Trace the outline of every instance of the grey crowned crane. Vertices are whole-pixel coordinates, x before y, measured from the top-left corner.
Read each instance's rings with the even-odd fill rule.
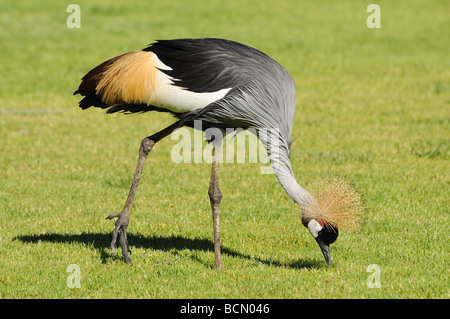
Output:
[[[146,158],[155,144],[181,126],[194,127],[194,121],[201,121],[203,129],[216,128],[223,133],[209,139],[213,144],[212,173],[208,192],[212,209],[214,234],[215,268],[222,269],[220,249],[219,208],[222,197],[218,184],[219,153],[223,136],[233,128],[252,129],[265,147],[275,174],[283,189],[300,207],[303,225],[307,227],[319,245],[327,264],[330,265],[330,244],[336,240],[340,224],[356,221],[354,197],[347,195],[352,192],[339,181],[332,183],[325,181],[316,198],[298,184],[292,171],[290,159],[290,141],[296,101],[296,88],[293,79],[283,67],[267,55],[251,47],[229,40],[209,38],[201,39],[158,40],[142,50],[129,52],[105,61],[87,73],[75,93],[84,96],[79,105],[83,110],[92,106],[107,109],[107,113],[123,112],[132,113],[152,111],[169,112],[177,119],[175,123],[141,141],[137,166],[125,206],[120,213],[108,215],[107,219],[118,218],[112,233],[111,249],[114,254],[117,237],[127,263],[132,263],[129,256],[131,252],[127,238],[127,229],[130,218],[130,211]],[[277,143],[271,143],[268,132],[276,132]],[[336,202],[341,204],[336,210]]]

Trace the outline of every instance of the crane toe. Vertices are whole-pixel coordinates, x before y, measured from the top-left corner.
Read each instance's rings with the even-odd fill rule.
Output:
[[[107,219],[118,218],[118,219],[115,223],[115,227],[112,233],[112,238],[110,246],[113,254],[115,253],[116,249],[116,245],[117,238],[120,232],[119,243],[120,247],[121,245],[122,250],[122,254],[125,258],[127,264],[131,264],[131,260],[128,254],[131,254],[131,250],[129,246],[126,233],[129,220],[129,214],[122,212],[118,214],[112,214],[105,218]]]

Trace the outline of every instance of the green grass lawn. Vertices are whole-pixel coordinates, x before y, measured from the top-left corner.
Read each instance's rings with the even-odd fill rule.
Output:
[[[450,34],[449,1],[377,1],[381,9],[381,29],[368,29],[366,6],[374,1],[128,1],[77,1],[81,9],[81,29],[69,29],[66,25],[68,1],[1,1],[0,6],[0,155],[0,298],[449,298],[449,254]],[[211,209],[207,192],[211,169],[209,164],[175,164],[171,159],[171,149],[177,142],[169,138],[156,145],[148,159],[134,203],[128,228],[133,265],[125,265],[120,251],[111,257],[108,248],[114,223],[104,217],[122,210],[136,163],[140,140],[173,122],[168,114],[110,115],[99,109],[80,110],[72,94],[83,75],[100,62],[125,52],[142,48],[157,38],[220,37],[246,43],[274,57],[290,72],[297,84],[297,106],[292,137],[300,136],[293,145],[292,166],[298,182],[305,187],[321,175],[342,175],[353,181],[364,195],[367,211],[360,231],[351,233],[342,231],[332,250],[332,268],[327,268],[317,244],[300,222],[299,209],[282,190],[274,175],[260,175],[261,164],[221,164],[219,185],[224,195],[221,205],[222,272],[214,269]],[[68,265],[79,265],[81,288],[68,288]],[[376,273],[366,272],[370,264],[378,265],[381,288],[368,288],[367,281]],[[182,256],[169,264],[153,265]]]

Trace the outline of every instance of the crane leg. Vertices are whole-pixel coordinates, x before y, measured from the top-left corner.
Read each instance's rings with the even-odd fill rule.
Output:
[[[127,263],[130,264],[131,260],[129,256],[131,252],[128,242],[126,232],[129,222],[130,212],[133,201],[139,182],[145,163],[146,158],[156,143],[171,133],[177,128],[181,126],[181,122],[177,122],[151,136],[144,138],[141,142],[138,161],[134,176],[126,202],[124,208],[120,213],[109,215],[106,219],[118,218],[115,223],[115,227],[112,233],[112,240],[110,246],[113,254],[116,251],[115,245],[120,231],[119,243],[122,249],[122,254],[125,258]]]
[[[214,235],[214,250],[215,262],[214,264],[216,269],[221,270],[222,268],[220,246],[220,230],[219,217],[220,213],[219,206],[222,198],[222,194],[218,186],[218,175],[219,167],[220,149],[220,145],[213,147],[212,166],[212,170],[210,184],[208,194],[209,194],[212,210],[213,223]]]

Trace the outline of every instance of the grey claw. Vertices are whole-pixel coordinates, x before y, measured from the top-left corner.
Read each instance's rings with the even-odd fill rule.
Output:
[[[118,214],[112,214],[106,217],[105,219],[110,220],[114,218],[116,218],[120,216],[120,213],[116,213]]]
[[[105,219],[110,219],[118,217],[118,219],[115,223],[115,227],[112,233],[112,240],[110,246],[111,250],[112,250],[111,254],[113,254],[117,251],[115,246],[119,232],[120,232],[119,243],[122,249],[122,254],[125,258],[127,264],[131,264],[131,260],[128,254],[131,254],[131,250],[128,244],[126,233],[127,228],[129,220],[127,216],[123,217],[121,213],[117,214],[110,215]]]

